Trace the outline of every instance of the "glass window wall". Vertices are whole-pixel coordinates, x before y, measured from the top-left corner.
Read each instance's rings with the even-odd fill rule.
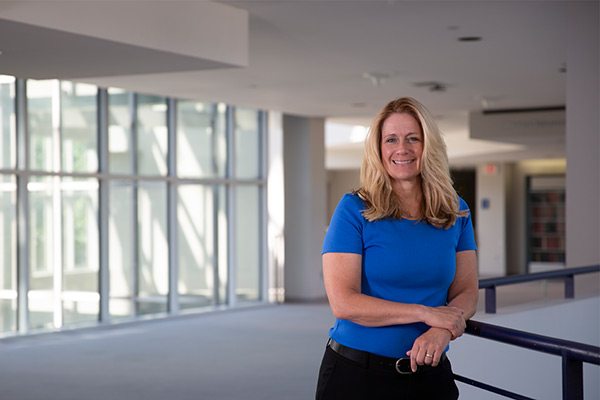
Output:
[[[16,135],[15,97],[15,78],[11,76],[0,75],[0,168],[11,169],[15,167],[16,155],[15,139]]]
[[[166,192],[166,184],[162,182],[139,182],[137,195],[138,239],[137,257],[139,268],[137,277],[138,285],[137,310],[139,314],[150,314],[163,313],[167,311],[168,277],[168,269],[169,261],[167,233],[166,206],[167,197]]]
[[[108,88],[108,148],[109,172],[116,174],[125,174],[129,175],[133,173],[133,160],[132,125],[132,104],[133,94],[120,89],[112,88]]]
[[[6,175],[0,175],[0,289],[0,332],[16,331],[17,284],[17,276],[16,269],[17,263],[16,208],[16,184],[14,176]]]
[[[137,161],[138,173],[142,175],[165,176],[167,173],[167,159],[168,141],[167,118],[167,103],[164,97],[144,95],[137,95]]]
[[[221,105],[189,101],[179,101],[177,107],[177,173],[179,177],[186,178],[215,177],[224,177],[225,173],[226,153],[225,120],[225,108]]]
[[[235,152],[236,178],[242,178],[259,179],[260,137],[259,124],[259,112],[247,109],[236,109],[234,114],[235,128]]]
[[[261,117],[257,110],[236,110],[223,104],[183,100],[173,102],[163,97],[137,94],[118,89],[107,89],[108,103],[101,102],[104,92],[91,85],[55,80],[24,80],[26,100],[20,101],[15,78],[0,75],[0,258],[0,335],[94,324],[99,320],[117,320],[225,305],[233,298],[241,302],[261,300],[261,232],[264,183],[260,173]],[[27,236],[24,247],[27,257],[17,258],[19,222],[17,209],[22,209]],[[16,115],[26,112],[27,123],[23,130],[26,140],[16,142]],[[168,104],[177,104],[175,131],[170,131],[167,122]],[[26,295],[25,326],[19,326],[18,297]],[[17,145],[27,146],[28,163],[17,170],[18,155],[22,154]],[[100,316],[100,301],[104,295],[108,300],[108,314]],[[108,168],[99,175],[98,166],[101,159],[108,159]],[[19,282],[17,272],[21,267],[27,271],[26,282]],[[107,214],[101,213],[100,201],[107,194]],[[109,138],[106,148],[99,148],[99,134]],[[100,240],[108,238],[107,254],[101,254]],[[100,287],[101,273],[108,274],[108,285]],[[106,111],[108,125],[99,124],[98,117]],[[168,171],[167,161],[172,156],[176,171]],[[169,135],[175,135],[176,148],[169,148]],[[174,190],[174,204],[168,202],[170,190]],[[177,277],[176,285],[169,285],[170,276]],[[169,287],[176,287],[176,293],[169,293]]]
[[[59,151],[60,109],[60,82],[56,80],[27,80],[27,99],[29,142],[29,168],[33,170],[46,171],[58,171],[59,167],[58,156]]]
[[[136,221],[134,214],[134,187],[132,183],[127,181],[113,181],[110,186],[108,235],[109,239],[109,312],[113,319],[129,318],[135,315],[135,298],[134,294],[135,270],[135,241],[136,233],[135,229]]]
[[[218,274],[219,249],[218,242],[220,229],[227,229],[223,224],[219,224],[219,213],[223,211],[218,208],[223,204],[220,199],[223,195],[223,189],[218,187],[198,185],[183,185],[178,188],[177,216],[178,236],[179,274],[178,288],[180,305],[182,309],[213,305],[219,301],[218,284],[219,279]]]
[[[63,252],[61,257],[62,261],[62,289],[63,325],[77,324],[97,320],[99,311],[98,276],[99,264],[99,236],[97,216],[98,212],[98,181],[94,179],[78,179],[66,177],[61,181],[62,209],[62,240]]]
[[[218,206],[217,217],[217,261],[217,268],[218,272],[217,281],[217,304],[226,304],[227,300],[229,276],[229,271],[228,267],[229,263],[228,252],[228,230],[233,228],[228,226],[227,209],[227,200],[225,186],[219,186]]]
[[[238,301],[254,301],[259,299],[260,293],[260,236],[259,217],[260,215],[259,190],[258,186],[240,186],[236,188],[236,232],[236,247],[235,251],[236,257],[236,287],[235,291]]]
[[[28,301],[29,313],[29,329],[35,329],[60,327],[61,323],[60,317],[61,313],[60,294],[62,280],[59,272],[54,266],[60,266],[62,262],[60,258],[61,250],[60,239],[61,235],[59,223],[60,219],[60,192],[56,190],[58,179],[53,177],[41,176],[33,176],[27,185],[29,197],[29,261],[30,265]]]
[[[61,137],[62,171],[69,172],[95,172],[98,168],[97,141],[97,90],[96,86],[86,84],[67,82],[61,82]]]
[[[96,179],[65,178],[41,176],[32,178],[28,185],[29,198],[30,234],[29,240],[30,246],[29,315],[30,328],[55,328],[98,320],[99,305],[98,282],[99,239],[97,218],[98,212],[98,183]]]

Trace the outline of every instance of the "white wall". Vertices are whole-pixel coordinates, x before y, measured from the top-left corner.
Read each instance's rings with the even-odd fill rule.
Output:
[[[554,400],[562,399],[562,374],[560,357],[468,335],[464,335],[452,343],[448,355],[452,362],[454,373],[509,390],[535,399]],[[567,301],[532,309],[530,305],[521,306],[527,309],[506,314],[478,314],[472,318],[479,321],[544,335],[599,346],[600,342],[600,327],[597,322],[600,311],[600,300],[597,296],[592,298]],[[600,367],[584,363],[584,399],[600,399]],[[494,400],[505,398],[483,390],[459,383],[461,394],[461,400]]]
[[[566,207],[566,256],[567,266],[580,266],[600,263],[600,124],[599,114],[600,106],[599,58],[600,38],[599,20],[600,16],[599,2],[570,2],[567,61],[567,123],[566,148],[567,160]]]
[[[324,119],[283,115],[284,153],[285,209],[285,301],[308,301],[325,299],[321,268],[321,250],[326,224],[327,205],[326,200],[326,172],[324,162]]]
[[[506,204],[505,200],[506,194],[505,182],[506,167],[501,164],[494,164],[496,168],[495,172],[486,171],[486,165],[478,165],[477,170],[476,184],[477,212],[477,220],[476,236],[478,247],[479,273],[482,277],[501,276],[506,275],[505,239],[506,225],[505,220]],[[484,209],[484,202],[488,202],[488,207]]]

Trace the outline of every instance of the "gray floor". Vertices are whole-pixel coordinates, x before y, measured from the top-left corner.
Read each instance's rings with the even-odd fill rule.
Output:
[[[305,400],[313,398],[317,371],[332,317],[326,304],[288,304],[173,318],[49,334],[0,339],[0,400],[110,400],[114,399],[233,400]],[[498,290],[498,313],[507,312],[526,303],[531,304],[562,301],[562,282],[551,281],[510,286]],[[598,296],[600,289],[598,273],[576,278],[577,298]]]
[[[313,398],[316,375],[332,317],[326,305],[295,305],[291,304],[207,314],[100,329],[75,331],[24,338],[17,338],[0,341],[0,399],[5,400],[76,400],[142,399],[147,400],[226,399],[303,400]]]

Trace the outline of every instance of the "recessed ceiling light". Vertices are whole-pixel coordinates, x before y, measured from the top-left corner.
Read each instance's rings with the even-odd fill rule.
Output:
[[[474,42],[481,41],[482,39],[482,37],[478,36],[462,36],[464,37],[459,37],[458,40],[462,42]]]

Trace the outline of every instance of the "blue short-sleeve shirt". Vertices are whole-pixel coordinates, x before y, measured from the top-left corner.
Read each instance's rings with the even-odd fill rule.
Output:
[[[434,227],[426,222],[392,218],[369,222],[363,217],[362,212],[366,207],[363,201],[355,194],[346,194],[340,201],[333,215],[324,240],[322,253],[354,253],[362,255],[362,270],[361,289],[363,294],[397,302],[430,306],[441,306],[446,304],[449,288],[455,276],[457,251],[477,250],[470,215],[458,218],[454,225],[447,229]],[[341,344],[361,350],[390,357],[403,357],[412,347],[414,340],[428,329],[427,325],[419,323],[374,327],[366,327],[347,320],[337,319],[330,331],[330,336]],[[460,210],[468,210],[467,204],[460,197]]]

